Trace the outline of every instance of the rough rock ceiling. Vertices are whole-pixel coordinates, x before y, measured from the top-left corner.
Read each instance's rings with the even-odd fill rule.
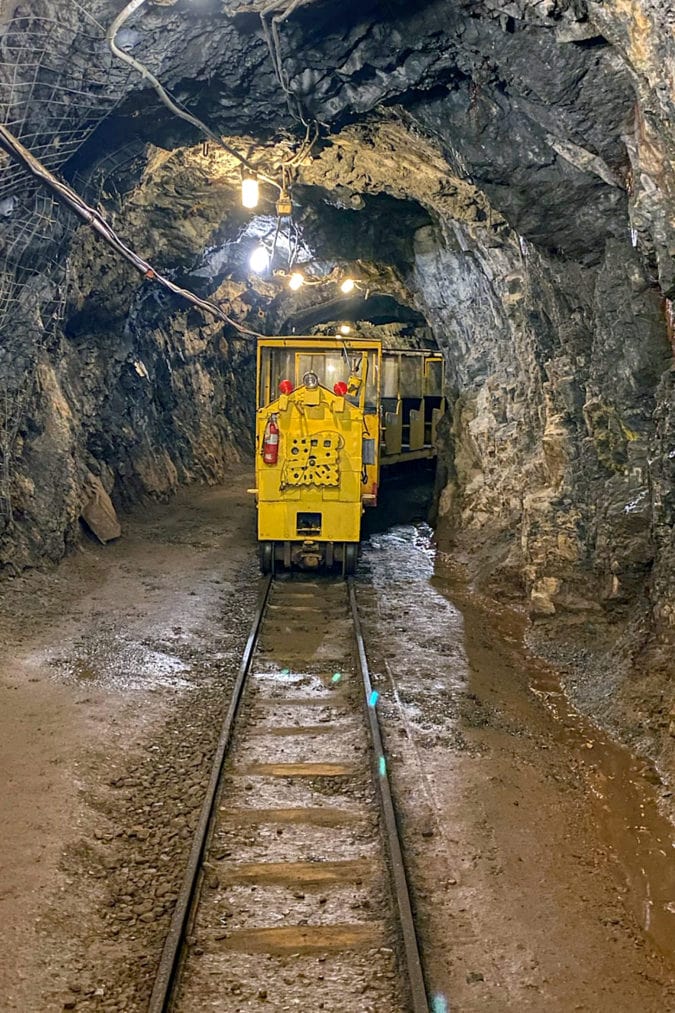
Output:
[[[629,12],[634,28],[621,36],[621,47],[609,45],[595,19],[597,4],[558,2],[505,4],[440,0],[419,4],[347,1],[339,10],[324,0],[273,3],[155,2],[146,2],[119,28],[117,44],[151,70],[179,101],[223,135],[252,137],[245,153],[267,166],[305,132],[298,119],[320,123],[323,137],[299,170],[300,182],[345,196],[381,193],[416,202],[440,219],[484,223],[497,233],[510,230],[552,254],[586,264],[600,264],[607,240],[624,238],[631,227],[667,294],[672,281],[668,208],[671,169],[653,135],[669,105],[656,65],[662,53],[649,30],[664,19],[649,7]],[[165,108],[142,75],[111,55],[104,35],[120,8],[106,0],[91,0],[64,10],[59,0],[31,0],[6,8],[1,38],[0,112],[14,133],[49,166],[62,169],[96,201],[105,194],[94,183],[122,186],[120,168],[147,156],[149,142],[168,149],[196,142],[199,134]],[[58,262],[59,252],[48,243],[64,235],[52,197],[30,186],[24,171],[10,164],[0,188],[5,201],[8,260],[23,269],[27,258],[38,268],[32,235],[43,236],[42,253]],[[23,280],[10,268],[0,290],[0,316],[13,315]],[[636,75],[643,97],[636,134]],[[605,32],[613,25],[604,12],[600,19]],[[236,184],[236,162],[226,166]],[[277,44],[272,46],[270,24],[277,29]]]
[[[368,120],[376,110],[392,106],[409,133],[404,146],[419,166],[413,136],[421,148],[434,139],[437,177],[479,190],[518,233],[546,249],[587,262],[598,261],[607,238],[626,235],[628,195],[636,208],[657,203],[653,189],[668,194],[673,166],[664,155],[673,108],[666,59],[673,43],[667,16],[657,3],[603,5],[583,2],[431,2],[416,4],[370,0],[340,4],[306,0],[301,4],[278,3],[270,13],[288,12],[280,28],[284,71],[290,91],[326,131],[338,135],[337,146],[384,166],[379,185],[392,191],[428,191],[427,173],[392,165],[402,139],[391,123],[340,134],[352,120]],[[106,0],[87,0],[85,7],[64,7],[56,0],[33,0],[5,11],[4,102],[7,120],[54,164],[71,153],[68,139],[82,136],[119,99],[118,114],[100,128],[87,156],[112,151],[131,136],[168,145],[196,140],[195,133],[169,114],[137,74],[110,56],[101,36],[120,8]],[[162,82],[213,127],[229,135],[273,136],[298,129],[275,75],[258,13],[266,4],[179,3],[146,3],[121,29],[119,44],[149,66]],[[636,214],[647,253],[667,246],[665,213],[648,221]],[[639,132],[635,132],[636,87],[641,97]],[[58,92],[48,93],[56,71],[62,76]],[[27,59],[28,46],[42,54],[41,62]],[[25,49],[17,48],[16,32],[23,37]]]

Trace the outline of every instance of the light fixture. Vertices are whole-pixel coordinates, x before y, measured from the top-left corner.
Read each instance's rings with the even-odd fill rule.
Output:
[[[253,172],[249,171],[245,171],[242,176],[241,193],[241,200],[243,208],[254,209],[258,206],[259,200],[259,184],[257,175]]]
[[[342,324],[339,329],[341,334],[345,336],[349,335],[351,332],[351,328],[350,326],[346,324]]]
[[[293,272],[290,276],[288,283],[290,289],[294,291],[299,290],[303,285],[305,280],[303,275],[299,272]]]
[[[343,280],[340,286],[340,290],[345,294],[349,294],[353,291],[355,287],[355,283],[353,279],[348,277]]]
[[[249,264],[250,268],[254,273],[261,274],[269,269],[270,256],[268,250],[264,245],[258,245],[252,252],[249,259]]]

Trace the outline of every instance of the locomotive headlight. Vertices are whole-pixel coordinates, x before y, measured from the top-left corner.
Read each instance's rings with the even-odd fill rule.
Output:
[[[347,278],[343,280],[340,286],[340,290],[345,294],[349,294],[353,291],[355,287],[355,281],[351,278]]]
[[[249,265],[251,270],[255,273],[263,273],[268,270],[270,261],[269,252],[265,246],[259,244],[252,252],[249,259]]]
[[[304,282],[304,276],[299,272],[295,272],[290,275],[288,284],[290,289],[294,291],[299,290],[303,286]]]
[[[346,336],[350,334],[351,332],[351,327],[348,325],[344,324],[340,326],[340,334]]]
[[[251,172],[247,172],[242,176],[241,195],[241,200],[243,208],[254,209],[258,206],[259,198],[259,184],[257,176]]]

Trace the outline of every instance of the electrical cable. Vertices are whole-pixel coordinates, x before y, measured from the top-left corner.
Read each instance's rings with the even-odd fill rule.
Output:
[[[309,156],[321,132],[316,121],[307,122],[302,114],[300,103],[297,99],[299,117],[306,129],[305,137],[298,151],[281,165],[282,177],[281,183],[262,172],[248,159],[214,132],[210,127],[192,113],[177,99],[168,92],[157,78],[143,63],[117,45],[116,39],[119,29],[147,0],[131,0],[113,21],[105,35],[112,54],[140,73],[143,79],[148,80],[162,101],[170,111],[198,129],[209,139],[237,160],[258,178],[276,188],[281,197],[288,192],[287,170],[296,167]],[[275,41],[270,41],[264,16],[267,11],[279,6],[279,0],[274,0],[274,4],[264,10],[261,18],[268,42],[276,76],[289,99],[292,95],[284,77],[278,28],[275,20]],[[280,21],[284,20],[306,0],[293,0],[289,8],[282,13]]]
[[[119,48],[115,40],[122,26],[147,0],[131,0],[115,18],[108,29],[106,37],[110,50],[115,56],[133,68],[150,83],[162,101],[169,110],[201,131],[212,141],[267,183],[275,187],[282,193],[282,188],[277,181],[263,173],[243,155],[227,143],[200,119],[192,114],[177,100],[172,96],[146,66],[130,54]]]
[[[290,4],[284,7],[286,0],[273,0],[260,11],[260,18],[276,77],[287,98],[287,104],[291,114],[300,120],[308,130],[310,126],[303,113],[303,108],[301,100],[290,88],[284,71],[281,47],[280,25],[288,19],[293,12],[311,0],[291,0]],[[282,8],[285,8],[271,18],[271,27],[266,19],[267,15]]]
[[[287,171],[299,165],[311,152],[319,136],[320,128],[315,119],[309,122],[304,117],[301,104],[288,85],[283,66],[279,25],[308,0],[295,0],[272,19],[271,33],[265,18],[267,14],[279,9],[286,0],[274,0],[263,9],[260,16],[277,80],[285,93],[292,113],[290,98],[294,99],[297,106],[297,116],[306,128],[305,137],[298,151],[281,165],[282,183],[263,173],[247,158],[226,142],[168,92],[154,74],[141,62],[118,46],[116,40],[118,32],[128,19],[145,4],[148,0],[131,0],[112,22],[106,33],[106,38],[112,54],[135,70],[150,83],[162,101],[170,111],[201,131],[205,136],[265,182],[275,187],[281,195],[287,192]],[[256,337],[263,337],[259,333],[243,326],[229,316],[217,305],[176,284],[156,270],[125,243],[100,213],[89,205],[70,187],[51,173],[4,125],[0,124],[0,145],[84,221],[109,245],[149,280],[155,280],[166,289],[183,298],[204,312],[228,324],[240,333]],[[281,222],[279,217],[274,240],[275,249]]]
[[[152,267],[150,263],[146,261],[126,245],[100,213],[89,205],[69,186],[55,176],[36,158],[25,147],[4,125],[0,124],[0,144],[10,156],[15,158],[36,178],[54,192],[56,196],[82,219],[114,249],[148,279],[156,281],[166,289],[183,298],[204,312],[228,324],[240,333],[255,337],[264,337],[257,332],[245,327],[229,316],[216,304],[209,300],[203,299],[192,292],[177,285]]]
[[[274,236],[272,248],[270,255],[269,260],[270,265],[273,264],[274,258],[276,251],[281,225],[281,216],[278,216]]]
[[[303,162],[309,155],[313,149],[320,135],[320,129],[317,122],[313,120],[312,124],[306,125],[306,131],[305,138],[302,143],[299,150],[282,164],[288,168],[294,168]]]

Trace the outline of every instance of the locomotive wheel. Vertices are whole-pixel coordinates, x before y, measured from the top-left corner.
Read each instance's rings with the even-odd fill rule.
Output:
[[[350,576],[354,574],[356,570],[358,551],[358,545],[353,543],[344,543],[343,550],[343,576]]]
[[[274,574],[275,552],[275,547],[272,541],[261,542],[260,549],[260,567],[263,574]]]

